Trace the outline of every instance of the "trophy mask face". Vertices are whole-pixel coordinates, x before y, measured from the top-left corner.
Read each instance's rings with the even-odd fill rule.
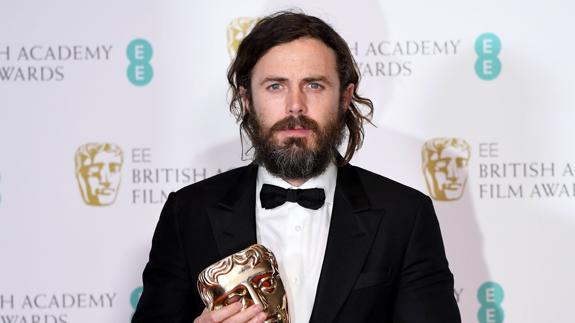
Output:
[[[287,298],[279,273],[275,258],[269,250],[260,245],[253,245],[248,248],[235,254],[225,258],[202,271],[199,276],[198,283],[198,289],[202,298],[208,309],[215,310],[236,302],[241,302],[244,309],[254,304],[260,304],[267,315],[266,323],[278,322],[282,323],[289,322]]]
[[[82,196],[86,204],[97,206],[103,206],[113,204],[116,198],[121,180],[121,172],[123,161],[123,154],[120,148],[116,145],[109,143],[89,143],[79,147],[75,155],[76,169],[76,175]]]
[[[461,139],[455,138],[436,138],[426,142],[423,149],[424,160],[423,165],[425,177],[430,194],[434,199],[444,201],[450,201],[459,199],[463,194],[468,174],[468,164],[470,157],[470,147],[468,143]]]

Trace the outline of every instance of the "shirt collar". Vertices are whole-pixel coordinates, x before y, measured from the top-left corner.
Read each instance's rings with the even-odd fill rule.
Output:
[[[279,177],[273,175],[264,167],[260,165],[258,168],[257,183],[257,196],[259,196],[263,184],[269,184],[278,186],[287,189],[298,189],[319,188],[323,188],[326,196],[325,202],[333,206],[334,195],[337,177],[337,166],[331,161],[325,171],[321,174],[308,180],[298,187],[293,186],[288,182]],[[256,203],[258,207],[261,207],[259,198],[256,198]]]

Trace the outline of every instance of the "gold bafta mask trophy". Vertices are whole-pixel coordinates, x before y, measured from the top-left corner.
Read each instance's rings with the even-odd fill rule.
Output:
[[[244,309],[253,304],[260,304],[267,315],[265,323],[289,323],[287,297],[280,277],[276,260],[272,252],[260,244],[254,244],[246,249],[229,256],[206,268],[199,275],[197,284],[199,293],[206,307],[211,311],[236,302],[241,302]]]

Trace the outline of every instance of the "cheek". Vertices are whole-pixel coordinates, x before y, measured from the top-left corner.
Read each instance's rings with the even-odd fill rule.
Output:
[[[337,116],[340,111],[340,106],[339,102],[335,96],[329,99],[324,97],[320,99],[320,98],[313,97],[310,101],[308,105],[308,116],[317,121],[321,125],[323,126],[330,122],[336,120]]]
[[[87,182],[90,186],[95,187],[93,186],[98,186],[100,182],[99,178],[95,177],[96,176],[92,176],[87,178]]]
[[[121,174],[122,173],[118,172],[111,171],[109,174],[110,180],[115,181],[119,180],[121,176]]]
[[[254,93],[251,106],[255,113],[260,116],[271,116],[281,114],[285,112],[285,99],[282,95],[278,94],[271,95],[265,94],[259,94]]]
[[[272,127],[275,123],[281,119],[280,117],[275,114],[271,113],[261,113],[257,115],[258,124],[259,123],[265,131]]]
[[[436,180],[440,183],[445,182],[445,175],[443,173],[439,172],[437,172],[435,178],[436,176]]]
[[[466,169],[458,169],[455,173],[456,176],[458,181],[463,181],[465,180],[467,176],[467,172]]]
[[[259,125],[264,129],[268,129],[274,125],[278,121],[285,117],[285,115],[283,115],[276,110],[263,108],[259,105],[258,108],[254,108],[253,112],[255,113],[255,118]]]

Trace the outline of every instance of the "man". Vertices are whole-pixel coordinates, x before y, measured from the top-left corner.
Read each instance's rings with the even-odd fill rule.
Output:
[[[153,240],[150,258],[143,275],[144,290],[132,322],[264,322],[265,317],[259,304],[243,309],[239,301],[212,312],[206,311],[195,288],[197,276],[203,268],[256,242],[263,244],[275,253],[288,298],[291,322],[433,322],[450,323],[461,322],[453,294],[453,281],[445,255],[438,224],[429,198],[414,190],[375,174],[347,164],[363,140],[363,122],[371,120],[372,102],[357,94],[359,75],[347,44],[333,29],[320,19],[299,13],[283,12],[262,19],[242,42],[228,75],[233,94],[230,106],[254,147],[254,163],[213,177],[171,194],[162,212]],[[347,150],[342,158],[336,150],[345,136],[345,128],[348,136]],[[368,108],[365,114],[359,108],[359,104]],[[283,193],[283,199],[268,197]]]

